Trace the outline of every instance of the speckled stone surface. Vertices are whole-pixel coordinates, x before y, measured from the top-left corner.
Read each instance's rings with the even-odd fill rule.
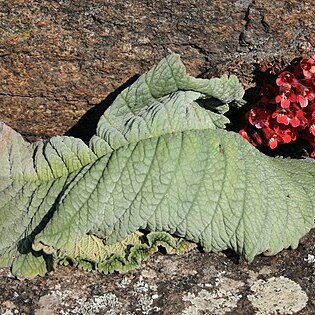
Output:
[[[239,315],[244,314],[305,314],[310,315],[314,314],[315,288],[315,231],[303,239],[297,250],[285,250],[275,256],[269,257],[259,256],[251,263],[245,262],[229,251],[222,253],[202,253],[194,249],[182,256],[155,254],[137,270],[124,274],[116,274],[106,275],[81,271],[73,267],[58,267],[52,274],[30,280],[16,280],[7,269],[0,269],[0,314],[34,314],[38,315],[67,314],[91,315],[96,314],[127,314],[131,315],[146,314],[180,315],[227,314]]]
[[[117,1],[85,0],[71,1],[22,1],[0,1],[0,119],[23,133],[31,139],[44,138],[65,132],[91,107],[98,104],[110,93],[136,74],[146,71],[170,51],[181,53],[189,72],[193,75],[205,74],[210,76],[233,72],[239,75],[246,87],[250,87],[255,63],[263,61],[273,62],[283,60],[287,62],[293,58],[302,54],[308,55],[314,48],[315,43],[314,6],[311,1],[288,0],[279,2],[238,0],[234,1],[141,1],[135,0]]]
[[[87,139],[88,127],[95,126],[97,118],[114,96],[109,94],[137,75],[147,70],[171,51],[180,53],[189,73],[206,77],[216,76],[226,73],[236,73],[246,88],[255,87],[255,70],[261,63],[280,64],[284,65],[296,57],[309,55],[315,51],[315,6],[312,1],[289,0],[272,2],[267,0],[255,1],[242,0],[232,1],[139,1],[135,0],[117,1],[92,0],[28,1],[0,1],[0,120],[14,128],[32,141],[67,132],[84,114],[87,118],[76,128],[71,129],[70,133]],[[200,253],[195,249],[182,256],[156,254],[138,270],[125,274],[104,275],[83,272],[71,267],[58,267],[55,272],[45,277],[31,280],[16,280],[6,268],[0,271],[0,314],[171,314],[315,314],[315,234],[313,230],[301,243],[297,250],[286,250],[274,257],[259,256],[250,264],[241,260],[232,253]]]

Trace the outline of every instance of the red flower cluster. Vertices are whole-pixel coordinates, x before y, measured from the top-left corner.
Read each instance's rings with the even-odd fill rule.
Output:
[[[315,157],[315,55],[308,59],[303,59],[295,66],[291,72],[285,70],[279,74],[274,84],[265,84],[260,91],[260,99],[251,108],[246,114],[246,119],[244,128],[240,130],[240,134],[255,146],[268,146],[273,150],[280,144],[286,144],[301,139],[306,140],[311,149],[309,153],[311,157]]]

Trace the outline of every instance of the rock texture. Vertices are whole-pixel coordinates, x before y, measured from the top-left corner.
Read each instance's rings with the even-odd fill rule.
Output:
[[[297,250],[286,250],[273,257],[258,257],[250,264],[241,260],[231,252],[217,253],[200,253],[195,249],[182,256],[156,254],[152,257],[137,270],[124,274],[104,275],[84,272],[71,267],[59,266],[55,272],[42,278],[18,280],[13,277],[7,269],[0,270],[0,314],[12,315],[21,314],[49,315],[54,314],[68,315],[72,314],[85,315],[103,314],[110,315],[157,315],[214,315],[218,314],[227,315],[257,314],[261,315],[288,314],[313,315],[315,308],[315,264],[314,260],[315,248],[315,234],[313,230],[302,242]]]
[[[262,61],[274,62],[282,59],[288,61],[301,54],[308,54],[315,46],[314,4],[306,1],[290,0],[280,2],[239,0],[235,1],[139,1],[135,0],[119,1],[65,1],[0,1],[0,119],[22,132],[32,139],[36,137],[45,138],[65,132],[90,108],[100,103],[107,95],[136,74],[143,72],[158,61],[170,51],[181,53],[190,73],[196,75],[200,74],[217,75],[227,72],[234,72],[240,75],[245,85],[250,86],[253,65]]]
[[[95,127],[96,118],[114,97],[111,93],[136,75],[147,70],[170,51],[180,53],[190,73],[209,77],[226,73],[236,73],[246,88],[255,86],[255,69],[262,63],[285,65],[294,58],[303,55],[307,56],[315,51],[315,4],[311,1],[286,0],[272,2],[267,0],[173,1],[144,1],[134,0],[118,1],[92,0],[24,1],[20,0],[6,1],[1,0],[0,8],[0,119],[20,132],[31,141],[65,133],[79,135],[86,140],[89,136],[88,127]],[[7,269],[0,272],[0,314],[8,314],[233,314],[315,314],[314,261],[315,250],[313,231],[296,251],[285,251],[275,257],[259,257],[250,265],[237,259],[233,254],[204,254],[194,251],[181,257],[156,255],[139,270],[129,274],[108,276],[84,273],[70,268],[60,268],[47,278],[19,281],[10,277]],[[258,289],[268,291],[266,285],[295,281],[297,285],[291,285],[296,292],[282,291],[268,300],[280,302],[266,308]],[[293,295],[300,297],[291,309],[284,307],[291,304],[282,300]],[[72,128],[84,114],[87,118]]]

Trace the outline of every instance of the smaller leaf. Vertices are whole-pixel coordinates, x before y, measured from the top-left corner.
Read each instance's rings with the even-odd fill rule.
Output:
[[[151,255],[159,250],[159,247],[164,247],[167,253],[178,254],[183,254],[188,251],[191,247],[190,243],[182,239],[174,237],[165,232],[152,232],[147,235],[140,232],[135,232],[122,241],[111,245],[107,245],[104,240],[93,235],[85,235],[80,241],[73,245],[59,250],[57,252],[58,259],[61,264],[66,265],[70,262],[76,266],[85,270],[90,271],[96,270],[105,273],[111,273],[115,271],[125,272],[136,268]],[[42,247],[50,253],[51,249]]]
[[[46,274],[47,270],[47,262],[44,256],[38,255],[40,254],[34,255],[33,251],[26,254],[20,254],[15,257],[14,261],[11,268],[11,272],[16,276],[19,277],[28,278],[32,278],[36,276],[36,275],[40,275],[42,276]]]

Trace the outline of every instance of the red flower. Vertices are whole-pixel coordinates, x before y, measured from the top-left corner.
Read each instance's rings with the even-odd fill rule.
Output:
[[[297,135],[294,128],[285,128],[279,125],[280,126],[276,126],[275,129],[274,129],[277,135],[281,142],[286,143],[291,143],[289,142],[294,141],[297,139]]]
[[[301,105],[299,106],[304,107],[308,106],[309,101],[313,101],[315,97],[313,90],[299,83],[296,87],[297,97],[296,95],[297,102]]]
[[[300,63],[300,67],[302,68],[303,74],[305,77],[306,78],[310,78],[314,76],[315,72],[315,56],[314,54],[311,58],[307,59],[303,59]]]
[[[249,111],[249,115],[248,119],[250,123],[251,124],[257,128],[262,128],[266,126],[269,126],[269,120],[270,116],[273,111],[269,109],[262,107],[263,106],[259,107],[258,106],[254,108],[253,108]]]
[[[296,102],[296,96],[292,90],[287,87],[288,86],[283,85],[282,87],[281,85],[279,92],[281,92],[277,95],[275,99],[276,103],[280,103],[282,108],[289,108],[291,102]]]
[[[249,142],[255,146],[257,145],[261,145],[263,143],[263,139],[262,138],[255,130],[250,130],[250,135],[245,129],[241,129],[239,132],[241,136],[247,140]]]
[[[248,141],[250,142],[250,137],[248,135],[247,131],[245,129],[241,129],[239,132],[240,135]]]
[[[290,122],[293,127],[297,127],[299,126],[303,129],[307,126],[308,122],[308,119],[304,116],[306,115],[304,111],[300,109],[297,109],[295,113],[295,114],[294,118],[298,120],[299,122],[299,124],[292,123],[293,118]]]
[[[315,158],[315,58],[315,54],[312,58],[304,59],[292,69],[293,73],[286,71],[281,72],[273,84],[265,84],[260,91],[260,98],[257,103],[253,105],[246,115],[245,127],[240,132],[241,135],[255,146],[268,146],[272,149],[276,148],[281,144],[288,144],[300,138],[309,144],[307,148],[310,156]]]
[[[287,71],[283,71],[278,77],[276,80],[276,84],[279,86],[285,86],[291,88],[289,87],[294,86],[299,83],[298,82],[298,81],[292,73]]]
[[[271,149],[275,149],[278,145],[277,137],[276,135],[272,137],[268,140],[268,145]]]
[[[297,127],[300,123],[299,119],[294,115],[294,113],[289,110],[283,109],[284,108],[279,108],[273,113],[272,114],[271,118],[276,118],[277,123],[287,125],[291,124],[293,127]]]

